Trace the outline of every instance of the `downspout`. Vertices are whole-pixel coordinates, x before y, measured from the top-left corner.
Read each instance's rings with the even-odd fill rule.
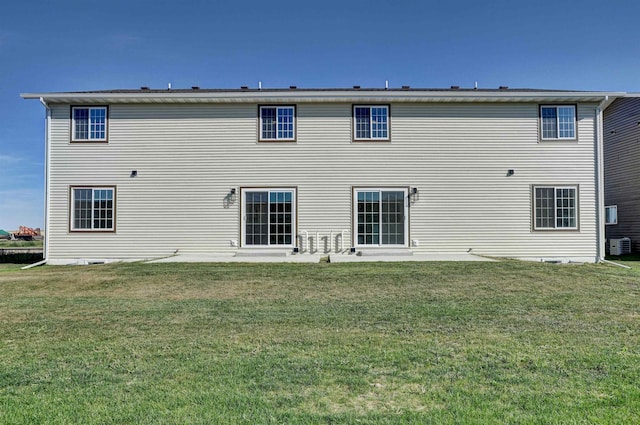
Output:
[[[610,98],[607,94],[596,109],[596,130],[595,134],[596,140],[596,194],[596,225],[597,229],[596,236],[597,245],[596,258],[596,262],[605,262],[605,224],[604,215],[605,211],[604,198],[604,154],[603,141],[604,137],[603,122],[603,112],[615,99],[615,97]]]
[[[45,231],[43,247],[43,260],[27,267],[28,268],[33,267],[47,263],[49,256],[49,242],[50,220],[50,151],[51,129],[51,109],[42,96],[39,100],[46,110],[45,129],[45,162],[44,166],[45,184],[45,189],[44,198],[45,203],[44,208],[44,221]]]

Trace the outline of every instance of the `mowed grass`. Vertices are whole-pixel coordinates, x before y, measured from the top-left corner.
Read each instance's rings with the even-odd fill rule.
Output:
[[[125,264],[78,267],[43,267],[23,271],[7,268],[0,270],[0,423],[200,424],[302,424],[355,423],[364,424],[529,423],[533,424],[640,423],[640,271],[593,265],[554,265],[505,261],[496,263],[265,264]]]
[[[0,239],[0,248],[22,248],[26,247],[41,248],[43,247],[43,240],[25,241],[19,240],[15,241]]]

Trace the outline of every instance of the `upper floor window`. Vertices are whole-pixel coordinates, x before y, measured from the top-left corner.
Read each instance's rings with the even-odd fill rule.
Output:
[[[115,187],[72,187],[71,192],[71,231],[115,231]]]
[[[295,106],[260,106],[259,111],[260,141],[295,141],[295,119],[296,117]]]
[[[577,186],[559,187],[536,186],[534,189],[534,230],[562,229],[578,229],[578,221],[577,190]]]
[[[369,106],[363,105],[355,105],[353,108],[354,124],[353,132],[354,140],[389,140],[389,106],[385,105],[373,105]]]
[[[547,105],[540,106],[541,126],[541,140],[576,139],[576,105],[563,105],[559,106]]]
[[[91,107],[81,107],[77,106],[72,108],[72,141],[81,142],[103,142],[107,141],[107,106]]]

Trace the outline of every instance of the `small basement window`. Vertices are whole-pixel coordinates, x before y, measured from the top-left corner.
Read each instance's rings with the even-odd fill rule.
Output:
[[[617,205],[613,205],[609,206],[605,206],[605,224],[608,225],[614,225],[618,224],[617,209]]]

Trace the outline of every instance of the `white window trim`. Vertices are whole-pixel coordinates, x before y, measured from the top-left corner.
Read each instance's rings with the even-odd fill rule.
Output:
[[[250,249],[255,248],[265,248],[274,249],[293,248],[296,246],[297,238],[297,189],[293,187],[240,187],[241,195],[241,247]],[[250,245],[246,243],[246,192],[292,192],[292,224],[292,244],[282,244]],[[268,236],[270,236],[269,221],[268,223]]]
[[[569,104],[548,104],[544,105],[540,105],[539,108],[540,136],[540,140],[545,141],[573,141],[578,140],[577,105]],[[574,137],[560,137],[560,121],[558,112],[558,108],[569,108],[573,108],[574,112]],[[554,138],[544,137],[543,124],[542,108],[556,108],[556,134],[559,136]]]
[[[72,106],[71,111],[71,142],[106,142],[108,139],[108,131],[109,115],[109,111],[107,106]],[[89,128],[88,135],[90,136],[91,133],[90,128],[90,114],[91,110],[101,109],[105,111],[105,138],[92,138],[80,139],[76,138],[76,131],[75,110],[77,109],[87,109],[89,116]]]
[[[258,118],[259,129],[258,138],[259,141],[290,141],[288,142],[296,141],[297,129],[297,109],[295,105],[259,105]],[[292,115],[293,123],[293,136],[290,138],[278,137],[277,125],[278,111],[280,109],[292,109],[293,113]],[[276,138],[267,138],[263,137],[263,127],[262,110],[265,109],[276,109]]]
[[[353,141],[386,141],[390,140],[391,123],[390,122],[390,105],[384,104],[354,104],[352,108],[352,115]],[[373,134],[373,121],[371,118],[371,108],[386,108],[387,137],[375,137],[363,138],[357,137],[356,112],[356,108],[369,108],[370,112],[369,130],[370,134]]]
[[[609,206],[605,206],[605,225],[617,225],[618,223],[617,205],[607,205]],[[615,210],[615,221],[611,222],[607,221],[609,216],[609,214],[607,214],[607,210],[609,209],[611,209]]]
[[[73,232],[115,232],[116,226],[116,186],[71,186],[70,189],[71,194],[70,197],[70,222],[69,229]],[[112,190],[112,228],[93,228],[93,208],[94,194],[96,190]],[[75,228],[75,190],[92,190],[91,211],[91,228]]]
[[[353,195],[352,208],[353,212],[352,223],[353,246],[357,248],[371,248],[375,249],[382,248],[407,248],[409,245],[409,197],[408,199],[409,189],[405,187],[354,187],[352,197]],[[359,192],[369,192],[372,191],[376,191],[380,192],[385,191],[401,191],[405,194],[403,195],[404,203],[404,244],[382,244],[380,239],[380,244],[358,244],[357,240],[358,236],[358,211],[357,206],[358,200],[357,196]]]
[[[545,185],[534,185],[532,190],[533,194],[533,229],[537,231],[572,231],[579,230],[579,186],[565,185],[561,186]],[[575,189],[575,221],[576,225],[573,227],[557,227],[557,212],[556,191],[560,189]],[[537,227],[536,223],[537,221],[537,204],[536,189],[553,189],[554,197],[554,227]]]

